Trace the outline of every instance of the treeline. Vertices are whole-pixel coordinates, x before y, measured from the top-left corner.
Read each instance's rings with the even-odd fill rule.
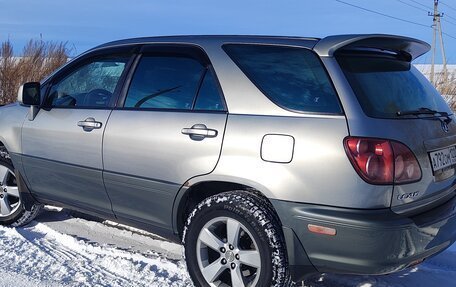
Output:
[[[30,40],[25,46],[19,56],[15,55],[12,43],[9,41],[2,42],[0,50],[0,105],[8,104],[16,101],[17,91],[20,85],[26,82],[39,81],[49,75],[68,60],[70,51],[67,47],[67,43],[57,43],[39,40]]]

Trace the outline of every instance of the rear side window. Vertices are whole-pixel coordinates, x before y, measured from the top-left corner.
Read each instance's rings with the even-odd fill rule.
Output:
[[[210,111],[221,111],[226,110],[222,99],[220,95],[219,90],[212,72],[208,69],[201,84],[194,108],[195,110]]]
[[[236,44],[229,44],[222,46],[226,52],[253,83],[272,101],[283,108],[294,111],[314,113],[337,114],[342,112],[337,95],[324,68],[320,60],[316,54],[308,49],[282,46],[266,45]]]
[[[390,57],[379,55],[374,55],[370,56],[351,54],[353,55],[341,55],[337,57],[338,61],[360,104],[366,115],[377,118],[398,118],[398,112],[406,112],[425,108],[443,112],[451,112],[445,101],[430,83],[410,62]]]

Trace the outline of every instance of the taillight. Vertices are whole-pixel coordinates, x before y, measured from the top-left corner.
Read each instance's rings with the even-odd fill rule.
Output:
[[[421,179],[421,169],[414,155],[408,147],[401,143],[388,140],[367,138],[347,137],[344,142],[345,149],[349,158],[359,175],[366,181],[373,184],[398,184],[409,183]]]
[[[392,141],[391,143],[393,150],[395,158],[395,172],[394,183],[399,184],[403,183],[407,183],[419,180],[421,177],[421,170],[418,162],[414,155],[406,145],[396,142]]]

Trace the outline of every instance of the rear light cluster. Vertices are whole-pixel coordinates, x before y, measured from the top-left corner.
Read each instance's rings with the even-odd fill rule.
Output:
[[[360,176],[369,183],[376,184],[402,184],[416,181],[421,178],[421,170],[418,161],[412,152],[408,147],[401,143],[389,140],[367,138],[349,137],[344,140],[345,149],[350,160]]]

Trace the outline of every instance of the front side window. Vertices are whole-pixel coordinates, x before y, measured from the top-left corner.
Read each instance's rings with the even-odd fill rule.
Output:
[[[237,44],[230,44],[222,46],[226,52],[246,75],[271,101],[285,109],[300,112],[332,114],[339,114],[342,112],[337,95],[330,81],[329,77],[324,69],[320,60],[316,54],[308,49],[283,46],[269,45]]]
[[[118,84],[122,74],[128,61],[128,57],[122,58],[110,58],[93,60],[77,68],[62,79],[52,85],[47,101],[48,105],[55,107],[92,107],[99,108],[108,107]]]
[[[129,108],[169,109],[187,110],[191,110],[202,78],[205,74],[206,68],[195,59],[176,56],[143,56],[140,61],[132,79],[125,102],[124,107]]]

